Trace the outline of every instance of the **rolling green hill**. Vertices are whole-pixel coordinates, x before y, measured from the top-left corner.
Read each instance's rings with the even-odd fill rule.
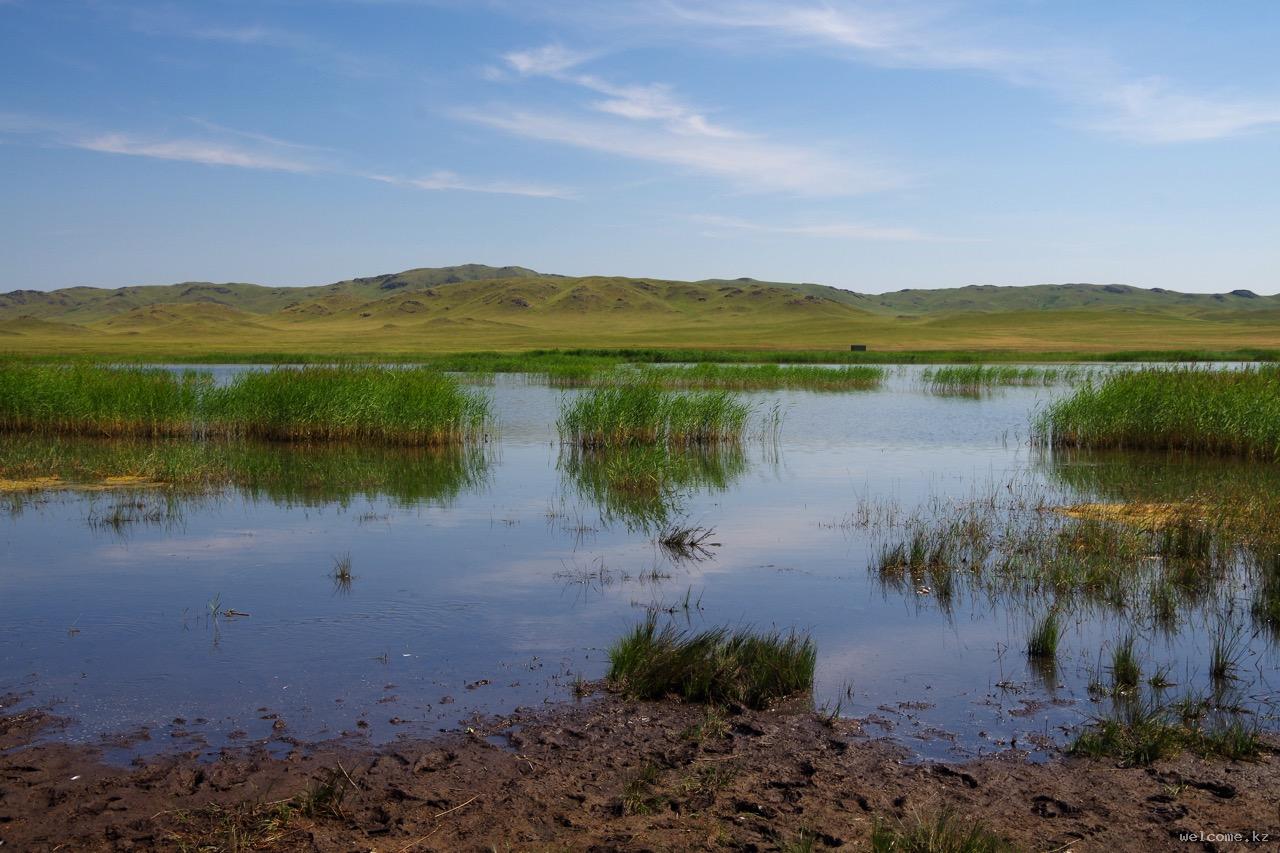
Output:
[[[852,342],[879,349],[989,349],[1091,351],[1134,349],[1280,347],[1280,298],[1237,291],[1221,294],[1189,294],[1116,285],[1065,284],[1024,287],[977,286],[942,290],[906,290],[872,296],[811,283],[767,282],[743,279],[690,282],[611,277],[569,277],[539,273],[523,267],[465,266],[413,270],[310,287],[266,287],[252,284],[195,282],[111,289],[77,287],[49,292],[20,290],[0,295],[0,350],[21,353],[178,354],[191,351],[310,353],[340,352],[401,353],[548,347],[685,347],[811,349],[847,349]]]

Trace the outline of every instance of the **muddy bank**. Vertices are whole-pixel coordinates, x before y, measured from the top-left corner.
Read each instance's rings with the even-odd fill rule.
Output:
[[[960,765],[908,764],[902,749],[864,734],[856,721],[830,723],[798,708],[720,714],[679,702],[639,703],[602,695],[567,709],[518,715],[429,741],[404,742],[375,749],[354,740],[297,749],[285,758],[273,758],[260,746],[224,751],[212,762],[195,754],[174,755],[123,768],[104,765],[94,749],[54,744],[29,745],[42,726],[57,723],[33,711],[0,719],[6,749],[0,757],[0,835],[4,850],[245,850],[334,851],[515,850],[866,849],[875,822],[909,825],[949,807],[960,818],[980,817],[986,827],[1022,848],[1038,850],[1231,849],[1231,843],[1180,840],[1180,833],[1270,833],[1271,842],[1235,845],[1258,850],[1280,845],[1280,761],[1272,751],[1255,763],[1206,761],[1188,755],[1147,768],[1121,769],[1102,762],[1065,758],[1031,766],[1016,751]]]

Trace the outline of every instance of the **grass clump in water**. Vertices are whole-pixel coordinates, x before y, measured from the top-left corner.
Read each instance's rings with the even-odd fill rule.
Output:
[[[672,694],[694,702],[721,704],[733,702],[757,709],[766,707],[771,701],[811,690],[816,663],[816,647],[808,635],[755,632],[720,628],[689,635],[669,624],[660,630],[652,616],[614,644],[609,653],[610,661],[609,679],[628,695],[644,699],[660,699]]]
[[[107,367],[83,364],[45,365],[13,362],[0,364],[0,431],[109,437],[228,437],[296,441],[356,440],[392,444],[436,446],[479,437],[490,419],[487,398],[463,389],[457,379],[435,370],[420,368],[393,369],[361,366],[286,368],[238,373],[227,385],[218,388],[209,372]]]
[[[1042,387],[1079,382],[1089,375],[1089,371],[1079,367],[1023,367],[1008,365],[959,365],[925,369],[921,374],[921,380],[932,393],[943,394],[977,395],[994,387]]]
[[[1109,375],[1100,382],[1085,384],[1072,396],[1052,404],[1036,421],[1037,439],[1058,446],[1184,451],[1236,455],[1273,461],[1280,461],[1280,370],[1270,366],[1225,370],[1191,368],[1147,369]]]
[[[634,444],[707,445],[740,440],[750,414],[750,407],[722,391],[679,393],[646,384],[627,384],[622,386],[592,389],[564,402],[558,426],[562,440],[570,444],[588,448],[616,447]]]
[[[490,418],[487,398],[463,389],[457,379],[431,369],[343,366],[242,372],[228,386],[213,391],[208,402],[208,418],[211,430],[235,436],[273,440],[304,441],[354,440],[434,447],[479,437]]]
[[[1057,612],[1051,610],[1035,624],[1028,640],[1027,647],[1027,655],[1034,660],[1049,661],[1056,659],[1061,632]]]
[[[1141,679],[1141,667],[1134,649],[1135,640],[1132,635],[1128,635],[1116,645],[1112,652],[1111,665],[1111,672],[1113,691],[1117,693],[1128,693],[1136,690]]]
[[[871,850],[875,853],[1013,853],[1017,848],[976,821],[968,821],[958,818],[952,810],[945,808],[929,818],[917,818],[909,822],[888,823],[876,821],[871,838]]]
[[[703,362],[690,366],[667,366],[642,368],[640,375],[644,381],[666,388],[685,389],[758,390],[799,389],[817,391],[869,390],[881,387],[887,371],[881,367],[866,365],[827,367],[804,365],[729,365]]]

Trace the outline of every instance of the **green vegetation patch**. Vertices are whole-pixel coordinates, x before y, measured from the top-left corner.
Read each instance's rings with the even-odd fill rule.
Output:
[[[942,394],[977,394],[995,387],[1039,387],[1082,382],[1094,372],[1079,366],[1039,367],[1004,365],[960,365],[925,369],[921,374],[921,380],[931,392]]]
[[[1185,750],[1207,757],[1216,757],[1234,760],[1249,760],[1259,757],[1268,747],[1256,730],[1236,717],[1230,715],[1207,723],[1203,718],[1204,702],[1193,701],[1164,706],[1135,701],[1122,703],[1111,716],[1096,719],[1080,733],[1069,749],[1070,754],[1095,758],[1112,758],[1127,766],[1146,766],[1160,759],[1172,757]]]
[[[986,828],[979,822],[959,818],[951,809],[944,809],[931,816],[896,822],[876,821],[871,838],[871,850],[875,853],[1014,853],[1018,848]]]
[[[1062,447],[1143,449],[1237,455],[1269,461],[1280,461],[1280,369],[1266,366],[1224,370],[1192,368],[1148,369],[1114,374],[1082,386],[1070,397],[1052,404],[1038,419],[1035,432],[1041,441]]]
[[[589,390],[565,400],[558,423],[561,439],[566,443],[588,448],[615,447],[634,444],[706,445],[740,440],[752,408],[723,391],[675,392],[647,384],[635,383]]]
[[[825,367],[808,365],[781,365],[775,364],[743,365],[721,364],[703,362],[688,366],[651,366],[640,369],[641,380],[666,388],[689,389],[757,390],[799,389],[818,391],[870,390],[882,386],[887,372],[883,367],[867,365],[853,365]]]
[[[95,366],[80,363],[65,365],[10,362],[0,365],[0,430],[53,435],[136,437],[229,437],[295,441],[355,440],[405,445],[442,445],[480,437],[489,420],[489,403],[483,395],[464,389],[456,378],[427,368],[392,369],[364,366],[285,368],[238,373],[226,386],[217,386],[208,372]]]
[[[659,699],[673,694],[694,702],[722,704],[732,702],[758,709],[766,707],[771,701],[811,690],[816,666],[816,647],[809,636],[793,633],[762,633],[721,628],[690,634],[668,625],[659,630],[652,616],[615,643],[609,652],[610,662],[609,679],[626,694],[641,699]]]

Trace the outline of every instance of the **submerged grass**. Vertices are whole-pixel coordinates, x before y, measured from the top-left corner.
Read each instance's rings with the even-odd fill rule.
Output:
[[[630,383],[614,387],[596,388],[565,400],[557,426],[563,442],[585,448],[617,447],[635,444],[706,445],[736,441],[741,439],[751,408],[724,391],[677,392],[642,383]]]
[[[610,650],[609,679],[624,692],[637,698],[658,699],[674,694],[689,701],[720,704],[733,702],[759,709],[773,701],[812,689],[817,650],[808,635],[754,632],[721,628],[690,634],[669,625],[659,630],[656,619],[651,617],[615,643]]]
[[[449,444],[480,437],[490,418],[487,398],[463,388],[457,379],[427,368],[390,369],[365,366],[283,368],[239,373],[226,386],[217,386],[208,372],[97,366],[77,363],[67,365],[0,362],[0,431],[56,435],[132,437],[231,437],[294,441],[348,440],[425,446]]]
[[[1070,397],[1054,403],[1040,415],[1035,426],[1038,440],[1057,446],[1165,450],[1235,455],[1280,462],[1280,368],[1264,366],[1222,370],[1197,368],[1145,369],[1108,375],[1100,381],[1086,383]]]

